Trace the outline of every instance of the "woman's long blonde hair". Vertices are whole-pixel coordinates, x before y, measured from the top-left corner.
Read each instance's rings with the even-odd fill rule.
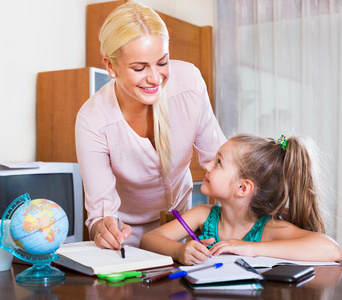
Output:
[[[118,7],[107,17],[100,30],[99,39],[101,43],[101,52],[104,57],[108,57],[112,65],[116,65],[121,53],[121,47],[133,39],[149,34],[152,35],[162,35],[169,39],[168,31],[164,22],[156,12],[148,7],[130,1]],[[154,135],[156,149],[161,162],[163,176],[169,176],[171,159],[170,138],[170,130],[168,108],[168,101],[165,89],[163,89],[161,99],[153,105]]]

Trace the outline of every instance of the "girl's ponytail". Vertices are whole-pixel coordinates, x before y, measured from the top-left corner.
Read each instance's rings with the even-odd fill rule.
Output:
[[[320,210],[320,193],[317,182],[317,176],[319,172],[315,163],[309,153],[308,148],[312,147],[310,152],[314,152],[314,143],[309,139],[302,139],[300,140],[296,137],[290,137],[287,141],[287,146],[285,150],[285,154],[283,166],[283,179],[285,192],[283,197],[288,200],[288,213],[287,220],[297,226],[304,229],[317,232],[325,232],[324,222]]]

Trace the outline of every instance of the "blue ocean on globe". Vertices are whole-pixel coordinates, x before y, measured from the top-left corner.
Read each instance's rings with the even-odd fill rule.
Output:
[[[57,250],[67,237],[69,224],[67,216],[64,210],[56,203],[50,200],[44,199],[34,199],[20,206],[14,213],[11,219],[10,226],[10,233],[15,244],[24,251],[30,254],[37,255],[43,255],[52,253]]]

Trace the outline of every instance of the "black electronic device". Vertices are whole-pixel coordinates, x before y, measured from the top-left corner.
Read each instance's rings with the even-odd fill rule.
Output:
[[[308,266],[294,265],[281,265],[274,267],[271,269],[262,273],[262,275],[267,279],[265,280],[274,281],[286,282],[290,283],[297,282],[308,278],[314,275],[315,272],[313,267]]]

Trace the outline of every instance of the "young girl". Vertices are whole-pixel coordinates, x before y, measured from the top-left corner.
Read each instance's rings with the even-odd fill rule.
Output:
[[[248,256],[267,256],[297,260],[320,261],[335,261],[340,260],[342,255],[341,250],[337,243],[324,234],[324,225],[319,206],[319,192],[317,184],[314,161],[310,156],[308,150],[312,150],[310,143],[294,136],[287,139],[283,135],[278,141],[249,135],[238,135],[229,139],[219,150],[215,159],[205,166],[206,173],[201,190],[204,194],[216,198],[222,205],[201,205],[193,208],[181,216],[193,231],[200,230],[202,243],[192,240],[185,243],[178,242],[187,237],[187,232],[176,219],[144,235],[139,246],[145,249],[171,256],[175,260],[185,265],[200,264],[211,256],[226,253]]]

